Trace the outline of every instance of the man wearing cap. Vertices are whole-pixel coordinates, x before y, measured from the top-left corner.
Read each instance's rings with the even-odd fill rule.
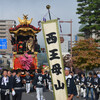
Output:
[[[76,84],[75,86],[74,80],[70,74],[70,68],[69,67],[65,67],[65,77],[67,86],[68,98],[67,100],[72,100],[75,95],[77,95]]]

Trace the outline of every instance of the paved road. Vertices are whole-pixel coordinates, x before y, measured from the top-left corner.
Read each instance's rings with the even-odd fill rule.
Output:
[[[23,92],[22,100],[36,100],[36,92],[33,92],[28,94],[24,93]],[[45,100],[54,100],[53,95],[53,93],[48,91],[46,91],[45,90],[44,95]]]
[[[36,92],[32,92],[34,93],[28,93],[30,94],[23,93],[23,95],[22,100],[36,100]],[[44,92],[44,96],[45,100],[54,100],[53,93],[49,91],[45,91],[47,92]],[[86,100],[80,97],[78,98],[74,97],[74,99],[72,100]],[[89,98],[89,100],[90,100],[90,99]]]
[[[28,94],[24,92],[23,92],[22,96],[22,100],[36,100],[36,92],[34,92],[36,91],[32,92]],[[53,95],[53,93],[47,90],[44,92],[44,99],[47,100],[54,100]],[[0,100],[1,100],[1,96],[0,95]],[[10,97],[11,99],[12,100],[12,97]]]
[[[36,100],[36,92],[34,92],[36,91],[32,92],[28,94],[24,92],[23,91],[22,100]],[[45,100],[54,100],[53,93],[47,90],[44,92],[44,96]],[[73,100],[86,100],[80,97],[78,98],[77,99],[75,96]],[[0,99],[1,100],[1,96]],[[89,100],[90,100],[90,99],[89,98]]]

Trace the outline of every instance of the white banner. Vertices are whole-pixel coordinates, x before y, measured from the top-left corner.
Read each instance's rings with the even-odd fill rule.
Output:
[[[47,52],[48,60],[50,68],[52,79],[54,94],[54,99],[57,100],[67,100],[67,91],[65,78],[64,69],[62,57],[61,50],[60,42],[59,33],[58,24],[58,20],[49,20],[51,21],[43,22],[42,21],[42,26],[45,42]]]

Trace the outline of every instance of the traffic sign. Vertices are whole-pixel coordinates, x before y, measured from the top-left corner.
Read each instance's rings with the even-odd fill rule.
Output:
[[[7,49],[7,39],[0,39],[0,49]]]

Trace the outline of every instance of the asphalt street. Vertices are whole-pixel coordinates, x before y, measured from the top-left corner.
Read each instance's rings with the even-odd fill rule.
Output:
[[[32,92],[28,94],[24,92],[23,92],[22,96],[22,100],[36,100],[36,92],[34,92],[36,91]],[[50,90],[46,90],[44,93],[44,100],[54,100],[53,93],[53,92],[48,91]],[[80,97],[78,98],[74,97],[74,99],[72,100],[86,100]],[[1,100],[1,96],[0,99]],[[12,100],[12,98],[10,99]],[[90,99],[89,98],[89,100],[90,100]]]
[[[22,100],[36,100],[36,92],[33,92],[28,94],[24,93],[23,92]],[[44,92],[44,100],[54,100],[53,93],[47,90],[47,91]],[[80,97],[78,98],[74,97],[74,99],[72,100],[86,100]],[[89,98],[89,100],[90,100],[90,99]]]
[[[28,95],[25,91],[25,86],[23,89],[22,100],[37,100],[36,97],[36,92],[32,87],[31,85],[31,91]],[[44,88],[44,100],[54,100],[53,92],[49,91],[48,89]],[[77,98],[76,99],[76,95],[73,100],[86,100],[81,97]],[[10,100],[12,100],[12,97],[10,95]],[[87,99],[90,100],[92,99]],[[0,99],[1,100],[1,96]],[[89,95],[90,97],[90,94]]]

